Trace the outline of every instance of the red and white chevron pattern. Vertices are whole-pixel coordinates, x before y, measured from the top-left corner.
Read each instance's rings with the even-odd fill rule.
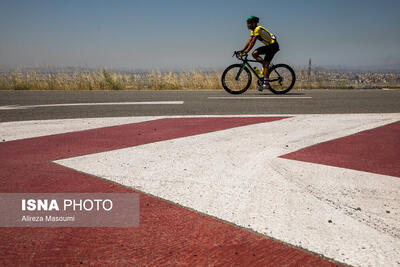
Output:
[[[17,236],[54,243],[71,265],[80,257],[83,262],[94,264],[136,263],[141,265],[166,264],[254,264],[287,265],[294,264],[313,265],[332,264],[307,252],[284,246],[281,242],[351,265],[397,265],[400,261],[400,163],[400,114],[346,114],[346,115],[240,116],[218,117],[212,116],[163,118],[155,117],[65,120],[2,123],[0,137],[8,142],[0,143],[5,181],[0,187],[2,192],[107,192],[136,190],[143,193],[141,197],[141,228],[128,230],[66,229],[0,229],[0,241],[8,243],[15,253],[2,251],[1,256],[6,260],[25,253]],[[57,259],[48,255],[48,245],[27,249],[38,256],[29,263],[49,263]],[[97,244],[97,249],[83,243],[83,238]],[[255,235],[253,231],[267,237]],[[116,182],[124,187],[106,181]],[[90,175],[106,179],[101,180]]]

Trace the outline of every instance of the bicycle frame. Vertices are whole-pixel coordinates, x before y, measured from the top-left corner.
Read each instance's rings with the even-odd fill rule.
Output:
[[[244,68],[247,67],[257,78],[260,84],[261,83],[263,82],[263,76],[260,77],[255,71],[251,65],[247,62],[252,62],[261,63],[255,60],[247,60],[247,55],[243,58],[241,57],[237,57],[238,59],[242,61],[242,66],[239,71],[235,78],[235,80],[238,80]],[[277,71],[278,77],[278,78],[270,80],[268,81],[273,82],[277,81],[280,82],[282,81],[282,77],[280,76],[278,72]],[[274,65],[272,64],[268,67],[272,68]],[[276,70],[275,71],[276,73]]]

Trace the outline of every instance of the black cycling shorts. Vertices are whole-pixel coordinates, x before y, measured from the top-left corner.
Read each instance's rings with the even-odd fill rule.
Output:
[[[259,55],[264,55],[265,53],[265,57],[264,60],[270,62],[272,62],[271,61],[275,55],[280,49],[279,48],[279,44],[276,42],[267,46],[263,46],[256,49],[255,51],[257,51]]]

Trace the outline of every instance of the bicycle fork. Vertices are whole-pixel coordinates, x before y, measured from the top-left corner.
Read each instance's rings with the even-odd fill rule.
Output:
[[[246,66],[247,65],[243,64],[242,65],[235,78],[236,81],[238,81],[241,74],[243,70]]]

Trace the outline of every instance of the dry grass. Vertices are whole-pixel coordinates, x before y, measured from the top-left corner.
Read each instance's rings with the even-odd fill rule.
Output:
[[[27,90],[144,90],[149,89],[162,90],[175,89],[179,90],[192,89],[222,89],[220,78],[222,73],[216,72],[206,73],[200,70],[176,73],[155,71],[140,74],[134,73],[125,73],[111,72],[104,69],[98,71],[84,70],[69,72],[61,71],[51,72],[44,74],[34,70],[20,70],[4,72],[0,75],[0,89]]]
[[[26,70],[19,69],[0,73],[0,89],[13,90],[145,90],[149,89],[160,90],[165,90],[172,89],[176,90],[195,89],[222,89],[220,78],[222,73],[218,71],[210,72],[206,72],[199,70],[178,72],[180,73],[154,71],[146,73],[129,73],[113,72],[102,69],[97,71],[77,69],[76,70],[50,69],[44,71],[41,69],[28,69]],[[400,87],[400,74],[355,74],[321,71],[314,71],[309,78],[305,70],[296,70],[297,80],[294,89],[332,88],[380,88],[384,87],[391,88]],[[252,88],[256,88],[256,82],[253,81]]]

